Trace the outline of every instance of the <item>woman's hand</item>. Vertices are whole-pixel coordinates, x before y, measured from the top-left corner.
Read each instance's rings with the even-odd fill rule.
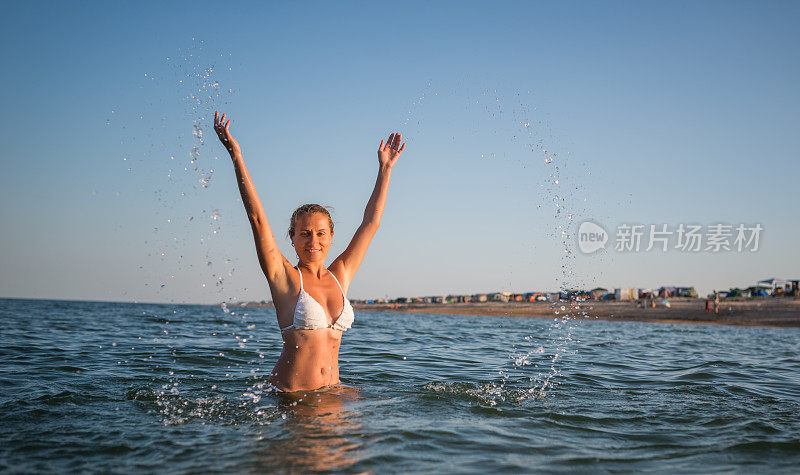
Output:
[[[225,146],[232,158],[236,156],[241,156],[241,151],[237,141],[234,139],[229,130],[231,120],[226,120],[226,114],[223,113],[221,120],[218,111],[215,111],[214,122],[214,129],[223,145]]]
[[[383,140],[382,140],[379,147],[378,152],[379,163],[381,167],[385,167],[390,169],[394,166],[405,147],[405,143],[401,143],[401,134],[397,133],[392,133],[389,137],[385,144]]]

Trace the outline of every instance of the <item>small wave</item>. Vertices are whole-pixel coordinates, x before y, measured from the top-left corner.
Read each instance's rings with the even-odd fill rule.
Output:
[[[800,448],[800,439],[791,439],[793,440],[773,441],[752,441],[739,443],[729,446],[726,450],[736,451],[755,452],[763,454],[766,452],[777,451],[787,451],[791,453],[796,453]]]
[[[126,396],[128,400],[152,402],[156,400],[156,393],[149,387],[143,387],[131,389],[127,392]]]
[[[80,404],[88,401],[107,400],[108,398],[102,396],[80,393],[72,391],[64,391],[54,394],[46,394],[32,399],[35,401],[50,405],[59,405],[67,403]]]

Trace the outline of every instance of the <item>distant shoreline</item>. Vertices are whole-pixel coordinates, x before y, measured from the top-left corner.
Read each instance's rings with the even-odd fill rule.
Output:
[[[670,308],[660,307],[652,308],[639,306],[637,301],[587,301],[582,303],[580,309],[571,314],[577,318],[584,318],[582,312],[586,311],[586,317],[607,320],[691,324],[710,324],[744,326],[781,327],[800,327],[800,299],[785,297],[751,300],[724,300],[720,302],[719,314],[705,312],[705,299],[670,299]],[[557,307],[559,314],[555,314],[552,304],[547,302],[487,302],[485,303],[465,303],[443,304],[420,303],[400,304],[395,309],[394,304],[353,304],[355,310],[380,311],[406,313],[452,314],[457,315],[555,318],[565,314]]]
[[[576,318],[585,318],[581,312],[586,312],[586,317],[606,320],[663,323],[775,327],[791,328],[800,326],[800,299],[789,297],[766,297],[754,299],[726,299],[721,301],[719,314],[705,312],[705,299],[674,298],[669,300],[671,307],[643,308],[634,301],[584,301],[579,310],[571,315]],[[551,302],[485,302],[481,303],[455,303],[451,304],[419,303],[398,304],[396,309],[392,303],[370,304],[354,303],[353,307],[357,310],[393,312],[481,316],[497,316],[553,318],[565,315],[562,311],[556,315]],[[201,306],[219,306],[220,303],[210,304],[98,301],[8,297],[0,297],[0,300],[44,300],[77,303],[83,302],[112,304],[116,303],[127,304]],[[227,303],[229,309],[261,307],[274,308],[271,302],[247,304]]]

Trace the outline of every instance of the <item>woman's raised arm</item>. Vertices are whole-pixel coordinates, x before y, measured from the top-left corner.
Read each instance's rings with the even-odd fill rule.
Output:
[[[286,266],[288,262],[280,252],[254,185],[242,158],[241,150],[237,142],[230,132],[230,122],[224,113],[220,119],[219,113],[215,110],[214,123],[214,128],[220,140],[229,152],[234,165],[238,185],[242,200],[251,224],[260,265],[271,286],[278,282],[286,282]]]
[[[392,169],[405,147],[405,143],[401,143],[401,135],[397,133],[392,133],[386,142],[382,140],[378,149],[379,169],[376,183],[371,196],[367,204],[362,222],[350,243],[344,252],[332,262],[329,268],[337,271],[344,281],[343,286],[347,288],[360,265],[371,241],[380,224],[387,197]]]

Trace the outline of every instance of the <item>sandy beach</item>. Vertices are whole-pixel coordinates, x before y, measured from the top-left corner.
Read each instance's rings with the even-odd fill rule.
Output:
[[[608,320],[666,323],[715,324],[746,326],[800,327],[800,299],[788,298],[765,298],[752,300],[730,300],[721,302],[719,314],[705,312],[705,299],[676,299],[670,300],[671,307],[642,308],[636,301],[586,301],[581,306],[580,311],[585,311],[588,316],[582,318],[596,318]],[[484,316],[504,316],[552,318],[556,316],[549,302],[487,302],[485,303],[429,304],[418,303],[410,304],[402,304],[395,308],[393,304],[354,304],[355,310],[370,310],[415,313],[450,314]]]

